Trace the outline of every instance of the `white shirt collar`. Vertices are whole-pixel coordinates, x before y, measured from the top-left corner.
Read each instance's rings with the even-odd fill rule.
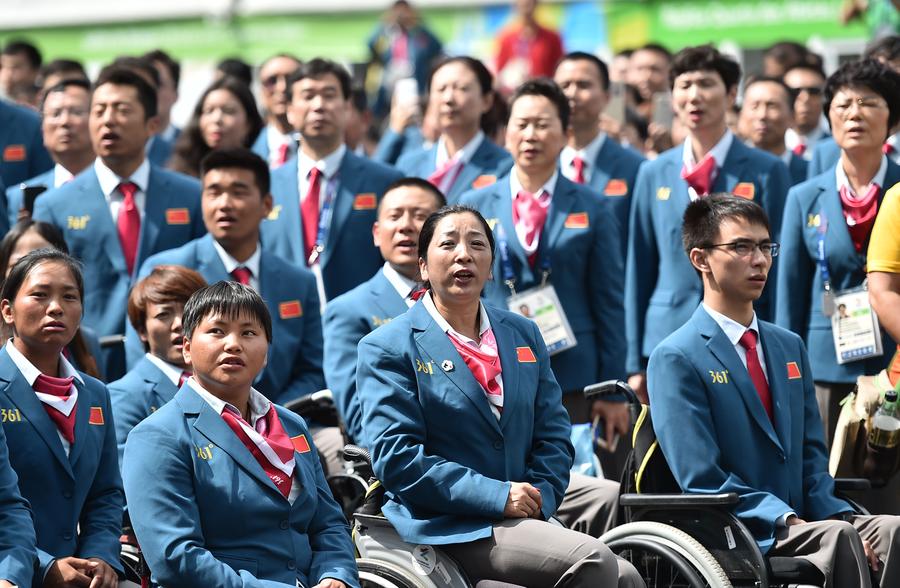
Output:
[[[585,162],[584,172],[585,182],[590,181],[597,157],[605,142],[606,138],[606,133],[600,132],[591,142],[581,149],[577,150],[567,145],[561,153],[560,158],[562,171],[567,178],[573,179],[576,175],[573,163],[576,156],[579,156]]]
[[[141,164],[129,178],[121,178],[105,165],[99,157],[94,161],[94,167],[102,191],[104,195],[109,201],[119,184],[123,181],[130,181],[136,184],[140,192],[146,193],[149,185],[150,167],[150,163],[146,156]]]
[[[887,138],[886,143],[892,146],[896,150],[894,151],[900,150],[900,132],[891,135]]]
[[[432,298],[430,289],[422,298],[422,302],[428,312],[442,330],[443,332],[452,334],[456,337],[463,341],[471,343],[477,347],[479,345],[470,338],[455,331],[437,309]],[[479,302],[480,324],[480,328],[479,335],[482,335],[491,328],[489,318],[484,305]]]
[[[18,368],[29,385],[33,387],[35,381],[41,373],[13,344],[13,339],[11,338],[6,345],[7,352],[14,363]],[[84,381],[81,376],[68,360],[60,353],[59,362],[59,378],[74,377],[79,383],[84,384]]]
[[[518,169],[514,166],[510,174],[510,190],[511,198],[515,199],[518,193],[523,190],[523,189],[518,177]],[[557,168],[548,180],[535,195],[538,195],[545,191],[552,195],[558,181],[559,172],[559,168]]]
[[[181,375],[184,370],[148,352],[145,356],[152,363],[161,370],[166,377],[177,387],[180,381]]]
[[[468,142],[455,154],[454,159],[465,164],[469,163],[475,152],[477,151],[485,137],[484,131],[479,130],[473,138]],[[438,141],[436,151],[436,168],[439,169],[450,159],[446,146],[443,136]]]
[[[835,173],[838,190],[845,186],[849,189],[851,193],[858,196],[851,186],[848,178],[839,159]],[[874,183],[883,188],[885,188],[884,183],[886,176],[888,164],[887,156],[883,155],[879,169],[869,184],[870,185]]]
[[[722,167],[733,142],[734,136],[730,129],[727,129],[723,136],[709,152],[715,160],[717,169]],[[697,163],[694,159],[692,148],[692,142],[690,137],[685,139],[683,146],[683,163],[689,168],[693,167]]]
[[[260,418],[264,417],[271,407],[271,402],[259,392],[251,387],[249,398],[249,402],[250,418],[248,422],[251,426],[255,428],[256,423]],[[203,388],[194,376],[187,380],[188,385],[204,400],[210,405],[217,414],[221,415],[226,406],[231,406],[234,410],[240,414],[240,412],[237,408],[212,394]]]
[[[213,239],[213,245],[226,270],[229,274],[237,268],[243,266],[250,270],[251,274],[251,280],[258,280],[260,275],[261,248],[258,243],[253,254],[243,263],[239,262],[229,254],[226,251],[217,241]]]
[[[60,164],[58,163],[54,165],[53,182],[53,188],[57,188],[69,181],[75,176]]]
[[[735,346],[739,344],[740,339],[748,329],[754,330],[758,336],[759,332],[758,320],[754,311],[750,327],[745,326],[734,320],[714,310],[704,303],[701,303],[704,309],[716,322],[724,332],[731,343]]]
[[[389,262],[385,262],[383,269],[383,273],[385,277],[410,308],[415,303],[409,297],[412,290],[418,286],[417,282],[406,277],[398,272],[391,266]]]
[[[270,155],[277,154],[280,146],[286,144],[290,146],[292,142],[292,138],[291,134],[282,133],[272,125],[267,125],[265,128],[266,140]]]
[[[309,175],[313,167],[317,167],[320,171],[324,173],[325,179],[330,180],[338,171],[347,149],[346,144],[341,144],[336,150],[319,161],[315,161],[301,150],[299,151],[298,172],[301,184],[305,185]]]

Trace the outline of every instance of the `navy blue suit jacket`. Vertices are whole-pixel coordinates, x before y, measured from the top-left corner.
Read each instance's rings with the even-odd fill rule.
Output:
[[[0,99],[0,178],[5,186],[15,186],[52,168],[53,162],[44,146],[39,116],[34,112],[26,108],[12,104]]]
[[[100,558],[121,573],[119,540],[124,504],[116,447],[115,431],[108,392],[103,383],[81,373],[84,384],[74,380],[78,392],[74,443],[67,457],[56,426],[4,347],[0,352],[0,409],[13,416],[2,423],[10,452],[10,461],[18,476],[20,491],[32,506],[37,543],[38,568],[35,573],[35,586],[39,588],[51,562],[60,557]]]
[[[390,183],[403,176],[399,171],[356,155],[347,150],[338,171],[330,227],[323,252],[319,258],[326,296],[329,300],[353,288],[371,277],[383,263],[380,253],[373,243],[370,231],[376,219],[377,203]],[[273,172],[271,190],[274,200],[274,208],[268,219],[261,226],[263,244],[268,250],[301,267],[306,267],[307,260],[304,251],[298,180],[298,158],[295,157]]]
[[[802,157],[792,154],[788,168],[790,173],[792,186],[795,186],[805,181],[808,177],[809,162]]]
[[[705,494],[736,492],[740,497],[734,513],[746,524],[764,553],[773,545],[777,519],[790,511],[808,521],[819,521],[837,513],[852,511],[850,505],[834,496],[834,481],[828,472],[828,455],[809,362],[800,337],[766,321],[759,321],[759,343],[763,348],[775,422],[769,419],[748,372],[726,334],[702,306],[696,309],[690,320],[662,342],[650,357],[647,373],[654,432],[675,478],[685,492]]]
[[[543,264],[549,259],[551,267],[549,282],[553,284],[577,341],[577,346],[552,356],[553,370],[563,390],[569,393],[599,381],[624,377],[624,334],[621,278],[623,270],[618,222],[608,200],[598,198],[591,190],[570,181],[560,174],[551,201],[540,242],[534,269],[528,264],[527,256],[517,237],[512,217],[512,199],[510,191],[510,178],[508,173],[492,186],[464,195],[460,202],[477,208],[494,229],[495,239],[500,240],[498,232],[502,229],[507,241],[510,261],[515,276],[517,293],[541,284]],[[493,279],[486,284],[483,295],[490,305],[506,309],[509,290],[504,281],[504,271],[499,249],[493,264]]]
[[[367,446],[363,436],[362,410],[356,387],[358,344],[365,335],[407,311],[406,302],[384,275],[382,268],[371,279],[328,303],[324,317],[324,368],[327,386],[331,391],[347,432],[354,443]]]
[[[628,343],[627,370],[630,374],[642,371],[646,365],[646,360],[657,344],[688,320],[702,297],[702,283],[683,249],[681,230],[683,213],[690,201],[687,183],[681,178],[683,148],[680,144],[641,166],[634,192],[629,230],[629,243],[626,268],[625,303],[625,325]],[[747,146],[735,138],[715,181],[713,192],[738,192],[750,197],[764,208],[768,214],[773,241],[778,238],[785,197],[790,185],[789,171],[780,159],[768,153]],[[773,316],[776,265],[770,270],[769,283],[755,307],[761,318],[767,319]]]
[[[513,163],[511,156],[506,150],[494,144],[489,138],[485,137],[469,161],[459,173],[446,196],[448,203],[453,204],[467,191],[484,187],[494,183],[501,176],[508,172]],[[411,152],[401,157],[397,163],[397,168],[406,175],[426,179],[436,171],[435,165],[438,145],[436,142],[431,148]]]
[[[790,190],[785,208],[781,239],[781,251],[776,261],[784,268],[778,275],[776,321],[779,325],[803,337],[809,352],[813,376],[816,381],[850,383],[855,383],[858,376],[875,374],[888,365],[895,345],[882,330],[884,356],[838,365],[836,358],[830,318],[823,315],[821,306],[824,289],[818,253],[819,238],[824,230],[826,255],[829,276],[834,290],[838,291],[861,286],[866,277],[865,251],[857,254],[847,228],[836,183],[835,165],[830,170]],[[885,183],[887,188],[900,182],[900,167],[889,160]],[[883,188],[879,197],[879,202],[887,189]]]
[[[486,307],[502,365],[504,408],[499,422],[490,409],[486,395],[449,339],[419,301],[412,309],[363,338],[359,347],[358,378],[366,438],[370,445],[375,473],[388,492],[383,511],[405,542],[440,544],[467,542],[491,536],[492,525],[502,520],[511,481],[529,482],[541,491],[543,518],[549,518],[558,508],[568,483],[574,451],[569,439],[571,425],[540,332],[532,321],[504,310]],[[452,370],[441,367],[451,361]]]
[[[308,270],[290,264],[264,247],[261,254],[259,283],[260,292],[272,316],[273,339],[269,349],[268,363],[254,387],[273,401],[281,404],[325,388],[325,382],[322,367],[322,331],[319,300],[314,276]],[[212,236],[207,235],[175,249],[157,254],[149,258],[141,267],[140,278],[148,275],[155,266],[169,264],[180,265],[198,271],[208,283],[232,280],[214,247]],[[139,360],[141,352],[132,341],[139,343],[129,324],[129,349],[131,358]]]
[[[174,147],[174,140],[170,141],[159,135],[154,135],[151,139],[150,149],[146,153],[148,159],[151,163],[160,167],[165,167],[171,157]]]
[[[22,496],[18,487],[18,478],[10,463],[4,427],[0,427],[0,579],[6,579],[16,586],[27,588],[31,586],[36,562],[36,542],[32,511],[28,503]]]

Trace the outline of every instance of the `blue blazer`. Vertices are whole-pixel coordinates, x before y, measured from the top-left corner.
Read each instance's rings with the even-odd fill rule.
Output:
[[[541,491],[543,518],[554,515],[567,488],[574,451],[568,436],[571,428],[540,332],[533,322],[508,311],[486,307],[500,354],[505,405],[499,422],[491,412],[485,394],[450,341],[420,302],[402,315],[363,338],[359,350],[357,387],[365,392],[360,399],[376,477],[385,485],[388,499],[382,510],[405,542],[432,544],[462,543],[491,536],[492,525],[502,520],[511,481],[529,482]],[[453,362],[450,371],[441,368],[445,361]]]
[[[269,148],[267,136],[267,132],[268,126],[264,126],[254,141],[250,150],[260,156],[264,161],[268,162],[269,154]],[[294,157],[297,152],[297,147],[296,142],[292,142],[291,146],[290,146],[288,158]],[[276,166],[275,169],[282,166]]]
[[[661,343],[653,352],[648,365],[648,384],[654,431],[674,477],[685,492],[706,494],[736,492],[740,499],[734,513],[746,524],[764,553],[773,545],[777,519],[790,511],[805,520],[818,521],[838,513],[853,510],[848,503],[834,497],[834,481],[828,472],[828,456],[809,363],[802,341],[796,334],[759,320],[760,342],[763,347],[773,405],[774,425],[768,418],[748,372],[726,334],[702,307],[697,308],[689,321]]]
[[[410,126],[401,133],[397,133],[388,127],[381,137],[375,150],[370,159],[388,165],[395,165],[402,156],[408,153],[415,152],[422,149],[424,139],[422,135],[421,130],[418,126]]]
[[[53,189],[54,179],[54,170],[52,167],[50,170],[16,185],[8,187],[5,192],[6,196],[6,215],[0,219],[0,228],[3,228],[4,233],[17,223],[19,210],[24,206],[24,195],[22,187],[25,186],[30,187],[42,185],[47,187],[48,191]]]
[[[866,278],[865,253],[856,252],[845,221],[836,183],[835,165],[830,170],[790,190],[785,208],[781,239],[781,251],[776,262],[790,270],[778,272],[776,324],[802,336],[809,351],[813,377],[816,381],[850,383],[855,383],[858,376],[875,374],[888,365],[895,345],[882,330],[884,356],[838,365],[836,358],[830,318],[823,315],[821,306],[824,289],[818,257],[818,245],[821,232],[827,226],[825,233],[825,250],[832,287],[838,291],[860,286]],[[889,160],[885,183],[886,187],[892,186],[900,181],[900,167]],[[879,196],[880,201],[887,188]]]
[[[305,436],[310,450],[294,453],[296,465],[294,482],[303,489],[293,504],[287,502],[246,447],[211,406],[186,383],[171,401],[131,430],[126,446],[123,472],[131,520],[155,581],[168,588],[191,588],[201,586],[224,588],[295,588],[297,581],[310,588],[326,577],[335,578],[354,588],[359,586],[350,535],[345,518],[332,497],[308,429],[300,417],[283,408],[275,406],[282,424],[289,437]]]
[[[0,412],[15,416],[2,423],[9,447],[10,461],[18,476],[20,491],[32,506],[37,543],[38,568],[35,574],[35,587],[39,587],[51,563],[58,557],[100,558],[121,573],[119,541],[124,504],[116,447],[115,431],[108,393],[103,383],[82,373],[85,384],[75,381],[78,394],[74,443],[67,458],[55,426],[32,388],[26,381],[4,347],[0,352]]]
[[[330,300],[358,285],[372,276],[383,263],[379,250],[373,244],[371,234],[372,226],[376,220],[376,206],[388,185],[403,176],[399,171],[356,155],[347,150],[339,169],[335,196],[332,207],[330,228],[320,260],[326,298]],[[271,191],[274,199],[273,211],[261,226],[263,243],[267,249],[286,260],[305,268],[307,260],[304,254],[302,225],[298,184],[298,159],[295,157],[272,173]]]
[[[382,268],[371,279],[333,300],[326,307],[323,329],[325,335],[324,350],[324,368],[327,386],[331,391],[347,432],[353,442],[368,447],[363,437],[362,411],[356,388],[358,349],[359,340],[379,326],[406,312],[409,307],[385,276]]]
[[[84,322],[102,336],[125,333],[127,297],[134,276],[128,274],[117,231],[92,165],[72,181],[39,197],[36,202],[33,219],[52,223],[62,230],[71,253],[84,262]],[[197,180],[152,165],[134,273],[147,258],[157,252],[177,247],[206,233],[200,207],[200,185]],[[107,353],[107,367],[110,377],[117,378],[124,374],[124,362],[120,353],[114,360]]]
[[[627,339],[627,373],[641,372],[646,366],[646,361],[657,344],[688,320],[702,297],[702,283],[684,251],[681,232],[683,213],[690,201],[687,183],[681,178],[683,146],[679,145],[663,153],[654,161],[645,163],[640,169],[634,193],[629,229],[629,241],[625,277],[625,324]],[[766,152],[748,147],[735,138],[715,181],[713,192],[732,192],[738,187],[764,208],[768,214],[773,241],[778,239],[784,203],[790,181],[788,169],[780,159]],[[770,271],[769,283],[755,308],[761,319],[767,320],[774,315],[775,264]]]
[[[611,208],[619,222],[620,236],[623,261],[627,250],[628,227],[632,196],[639,167],[646,160],[633,149],[622,147],[618,142],[607,136],[593,164],[593,171],[588,186],[596,193],[601,194],[603,199],[608,201]]]
[[[272,401],[281,404],[325,388],[325,382],[322,367],[322,331],[319,300],[315,278],[309,270],[291,264],[263,247],[261,255],[259,280],[260,294],[265,301],[272,317],[273,341],[269,348],[268,363],[254,386]],[[140,277],[146,277],[156,266],[170,264],[179,265],[198,271],[209,284],[232,280],[215,249],[212,237],[207,235],[175,249],[157,254],[149,258],[141,267]],[[138,361],[144,352],[136,333],[129,323],[129,357]]]
[[[39,115],[28,109],[0,99],[0,178],[5,186],[15,186],[52,168],[54,164],[44,146]]]
[[[109,384],[108,387],[114,419],[119,461],[120,467],[123,462],[125,445],[129,433],[139,423],[173,398],[178,390],[178,386],[172,383],[166,374],[145,356],[122,378]]]
[[[551,201],[534,269],[529,264],[525,252],[517,238],[513,221],[509,173],[494,185],[465,195],[460,201],[478,209],[494,229],[495,239],[500,243],[499,232],[501,227],[506,237],[511,265],[516,278],[516,291],[520,292],[539,285],[542,277],[541,267],[548,258],[551,263],[550,283],[554,286],[577,341],[577,346],[552,356],[552,368],[564,392],[579,391],[588,384],[624,376],[624,334],[621,280],[623,269],[618,222],[608,200],[598,198],[590,189],[573,183],[560,174]],[[486,284],[483,295],[490,305],[506,309],[509,290],[504,281],[504,270],[498,246],[493,265],[493,279]],[[571,227],[573,217],[581,223]]]
[[[792,153],[791,155],[789,166],[788,166],[791,178],[791,185],[795,186],[805,181],[808,177],[809,161]]]
[[[512,158],[506,150],[494,144],[486,135],[470,160],[461,170],[446,196],[448,203],[453,204],[466,192],[493,184],[500,177],[510,170],[513,164]],[[435,143],[431,148],[411,152],[401,157],[397,163],[397,168],[406,175],[426,179],[435,172],[438,143]]]
[[[18,487],[18,477],[10,463],[4,427],[0,427],[0,579],[5,579],[20,587],[27,588],[32,585],[33,574],[36,563],[36,542],[32,511],[28,503],[22,496]]]
[[[832,136],[828,136],[821,139],[815,143],[811,160],[808,169],[808,179],[811,179],[823,173],[834,166],[840,158],[840,148]]]
[[[162,135],[154,135],[151,139],[150,147],[146,154],[148,159],[151,163],[160,167],[165,167],[171,157],[174,147],[174,140],[170,141],[162,137]]]

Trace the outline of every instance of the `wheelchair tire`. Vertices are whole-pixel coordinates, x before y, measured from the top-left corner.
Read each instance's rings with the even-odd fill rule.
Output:
[[[356,559],[361,588],[426,588],[424,584],[410,572],[390,563],[366,558]]]
[[[638,521],[629,523],[613,528],[600,538],[617,555],[627,550],[637,551],[641,550],[650,551],[653,556],[666,558],[672,568],[680,568],[682,560],[686,560],[703,582],[696,585],[696,575],[693,579],[688,573],[683,583],[658,584],[664,586],[683,586],[693,588],[733,588],[731,583],[721,566],[703,545],[686,533],[672,526],[661,523],[648,521]],[[663,549],[653,550],[645,549],[648,542],[658,544],[679,556],[680,560],[674,560],[667,555]],[[649,583],[648,588],[656,584]]]

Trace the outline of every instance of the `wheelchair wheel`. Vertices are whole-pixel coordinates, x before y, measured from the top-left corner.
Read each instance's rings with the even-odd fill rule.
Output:
[[[425,588],[425,584],[421,582],[410,572],[390,563],[364,558],[356,560],[361,588]]]
[[[611,530],[600,538],[616,554],[631,562],[642,576],[649,588],[731,588],[732,585],[722,568],[709,552],[691,536],[672,526],[651,521],[641,521],[624,524]]]

